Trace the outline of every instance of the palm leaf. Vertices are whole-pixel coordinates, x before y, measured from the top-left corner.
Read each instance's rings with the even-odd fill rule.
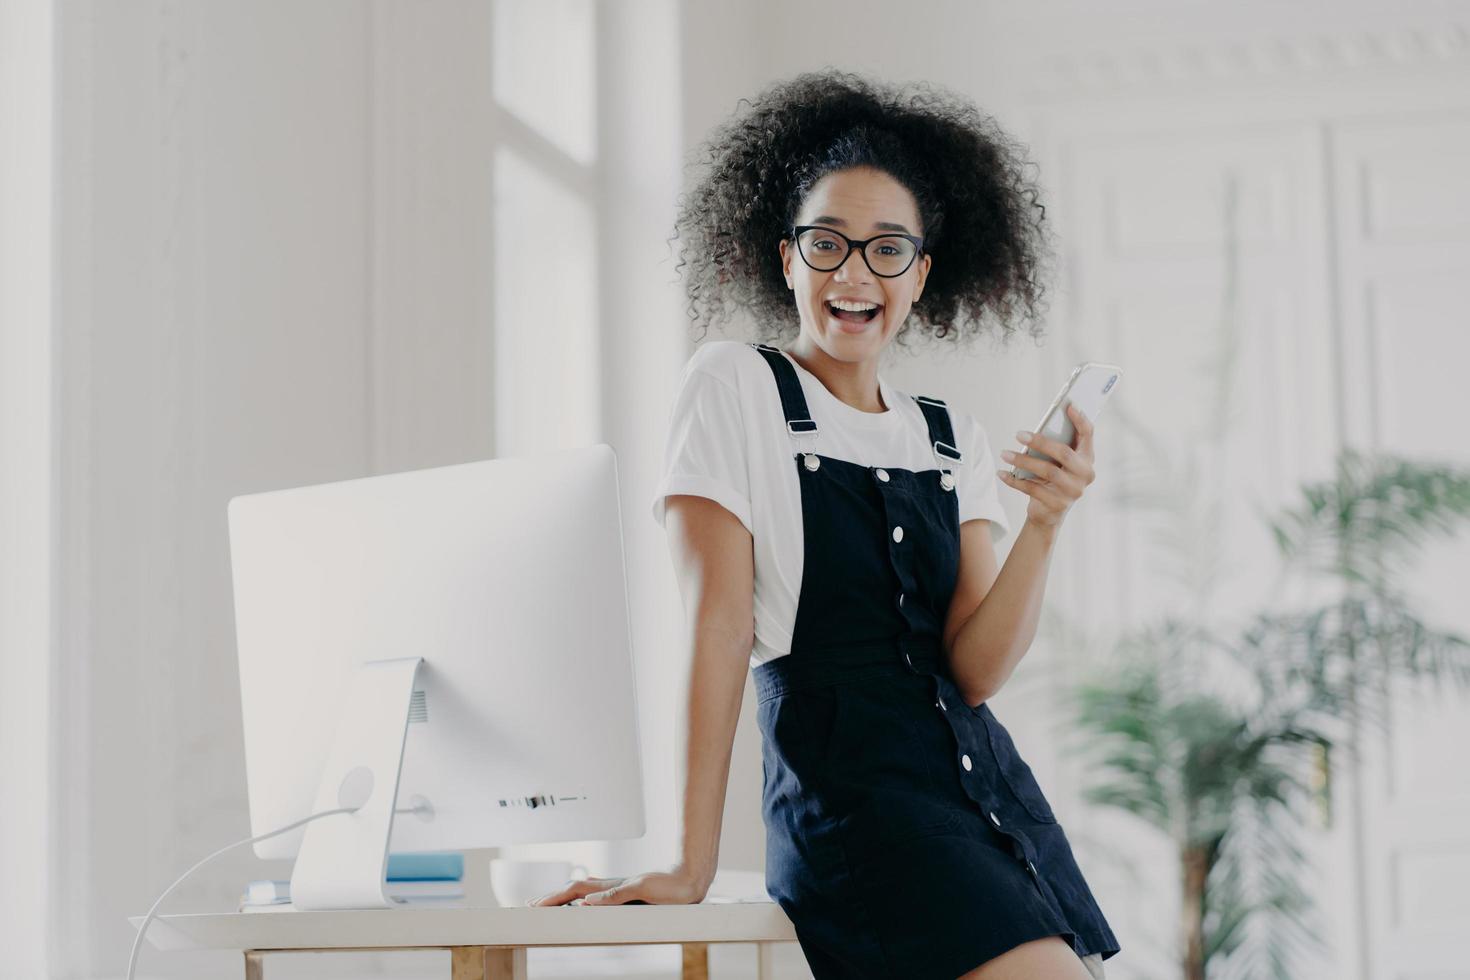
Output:
[[[1216,581],[1206,527],[1217,509],[1206,500],[1180,504],[1179,489],[1202,484],[1201,468],[1190,454],[1168,472],[1141,482],[1131,501],[1157,500],[1163,511],[1154,539],[1170,572],[1195,591],[1195,619],[1164,619],[1119,636],[1110,657],[1074,687],[1074,717],[1088,776],[1084,799],[1131,813],[1168,838],[1198,867],[1202,854],[1209,863],[1200,904],[1206,970],[1211,978],[1293,977],[1305,956],[1321,950],[1308,861],[1303,848],[1314,806],[1331,799],[1321,778],[1333,759],[1356,752],[1353,721],[1387,725],[1388,691],[1399,677],[1470,686],[1470,640],[1429,626],[1388,586],[1427,540],[1443,536],[1470,513],[1470,473],[1393,458],[1370,458],[1346,451],[1337,461],[1335,480],[1303,486],[1301,503],[1268,522],[1289,571],[1330,575],[1339,586],[1319,609],[1259,612],[1226,642],[1206,626],[1207,596]]]
[[[1382,455],[1365,455],[1348,448],[1338,456],[1335,479],[1304,485],[1301,502],[1268,521],[1282,557],[1303,568],[1370,588],[1389,580],[1407,565],[1414,553],[1432,538],[1453,534],[1460,522],[1470,515],[1470,473],[1463,469]]]

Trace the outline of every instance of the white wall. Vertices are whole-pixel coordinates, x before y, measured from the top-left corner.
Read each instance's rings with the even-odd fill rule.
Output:
[[[585,356],[599,383],[551,405],[554,421],[576,411],[594,427],[553,432],[552,442],[607,440],[619,457],[648,780],[649,838],[577,852],[609,874],[672,858],[671,678],[656,654],[671,583],[661,533],[646,512],[662,438],[660,383],[684,357],[666,250],[678,153],[676,15],[671,3],[605,11],[575,0],[555,13],[594,25],[596,156],[579,170],[556,161],[534,131],[494,100],[495,8],[463,0],[405,6],[387,3],[73,3],[58,7],[57,157],[60,351],[54,387],[39,369],[29,387],[6,385],[6,408],[59,406],[55,433],[31,429],[30,444],[5,444],[35,495],[46,495],[48,454],[59,457],[59,545],[27,544],[39,559],[60,555],[55,740],[56,778],[56,977],[113,976],[122,970],[131,933],[123,915],[137,913],[191,861],[248,831],[224,506],[236,494],[509,453],[496,443],[496,415],[526,407],[498,397],[495,338],[508,328],[544,340],[556,318],[495,322],[495,154],[520,148],[587,199],[604,305]],[[232,908],[245,879],[288,876],[289,865],[231,854],[179,890],[172,908]],[[424,973],[444,968],[439,954],[273,962],[272,976]],[[241,968],[235,955],[144,953],[147,976],[233,976]],[[565,352],[532,343],[527,363],[498,366],[558,384]],[[45,365],[44,330],[6,331],[6,344],[30,344],[6,371]],[[494,851],[470,854],[468,889],[485,900],[484,862]],[[43,313],[44,290],[5,294]],[[46,757],[6,754],[7,763],[37,768]],[[49,157],[36,157],[25,176],[45,179]],[[45,724],[41,706],[9,721]],[[49,123],[43,88],[32,118]],[[50,227],[38,210],[29,225]]]
[[[49,848],[54,801],[51,771],[53,615],[54,611],[55,475],[53,467],[52,191],[54,186],[52,140],[53,22],[49,5],[39,0],[0,1],[0,787],[5,813],[0,841],[0,947],[14,952],[0,966],[0,976],[41,976],[46,973],[53,934],[48,910],[51,899]]]
[[[1445,286],[1466,271],[1463,169],[1470,84],[1470,26],[1462,14],[1437,4],[1265,7],[1183,10],[1174,5],[1138,3],[1099,13],[1059,2],[1007,10],[1006,33],[1049,41],[1011,47],[1003,59],[1056,190],[1054,205],[1067,247],[1060,312],[1071,359],[1107,350],[1129,371],[1108,429],[1109,465],[1057,577],[1052,602],[1101,639],[1114,627],[1173,609],[1223,624],[1233,614],[1278,603],[1275,548],[1257,513],[1296,499],[1301,482],[1325,478],[1340,445],[1451,460],[1458,442],[1418,394],[1466,351]],[[1299,975],[1375,977],[1454,969],[1457,926],[1468,908],[1452,883],[1464,855],[1470,778],[1425,780],[1423,763],[1469,735],[1464,696],[1400,709],[1398,732],[1388,741],[1368,732],[1370,764],[1360,773],[1339,753],[1331,825],[1309,843],[1324,949]],[[1155,925],[1172,917],[1170,855],[1109,814],[1089,816],[1084,846],[1121,915],[1119,935],[1136,937],[1131,955],[1115,961],[1119,975],[1172,968],[1172,935]],[[1199,520],[1190,563],[1165,569],[1149,523],[1123,507],[1118,490],[1156,476],[1182,477],[1188,459],[1204,481],[1198,494],[1175,490]],[[1233,333],[1238,367],[1220,402],[1192,375],[1220,351]],[[1427,574],[1400,583],[1440,626],[1464,632],[1469,622],[1443,615],[1444,595]],[[1056,745],[1043,750],[1040,772],[1067,784],[1080,774]],[[1426,433],[1385,438],[1401,421],[1401,404],[1417,404]],[[1161,454],[1134,437],[1137,425],[1163,436]],[[1074,652],[1056,650],[1062,672],[1086,662]],[[1424,556],[1443,569],[1452,542]],[[1239,236],[1236,267],[1225,258],[1232,235]]]
[[[281,5],[66,4],[61,9],[61,360],[58,371],[63,523],[72,532],[63,573],[61,668],[71,679],[62,702],[65,750],[57,769],[70,801],[59,845],[63,850],[60,977],[112,976],[124,966],[132,928],[125,922],[199,856],[248,834],[224,506],[237,493],[362,475],[370,471],[369,309],[368,7],[344,1],[300,8]],[[178,890],[176,907],[231,908],[243,881],[286,871],[235,853]],[[220,953],[158,958],[147,969],[157,975],[230,975],[239,957]]]

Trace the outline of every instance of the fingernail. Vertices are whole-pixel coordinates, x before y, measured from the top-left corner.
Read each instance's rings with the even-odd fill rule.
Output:
[[[1031,432],[1024,430],[1017,430],[1016,437],[1019,441],[1024,443],[1030,440],[1032,436]]]
[[[1008,477],[1009,475],[1008,471],[1003,468],[999,468],[996,472],[1003,479]]]

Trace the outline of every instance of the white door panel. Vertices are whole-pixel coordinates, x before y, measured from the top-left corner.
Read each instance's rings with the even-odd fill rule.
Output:
[[[1270,598],[1271,585],[1258,570],[1276,566],[1275,548],[1257,512],[1293,498],[1301,481],[1329,473],[1335,433],[1330,327],[1324,146],[1319,127],[1294,125],[1196,127],[1151,135],[1089,136],[1067,145],[1060,160],[1058,222],[1067,260],[1063,288],[1070,301],[1052,349],[1057,376],[1084,357],[1119,364],[1124,378],[1099,428],[1098,475],[1083,513],[1060,542],[1049,606],[1063,611],[1093,637],[1164,615],[1221,617],[1258,608]],[[1109,977],[1177,976],[1178,870],[1171,850],[1111,813],[1090,810],[1069,824],[1080,861],[1127,954],[1109,964]],[[1166,560],[1158,536],[1178,529],[1144,511],[1119,507],[1124,486],[1167,492],[1189,516],[1187,533]],[[1062,756],[1033,763],[1045,785],[1066,786],[1073,794],[1083,775],[1075,763]],[[1059,684],[1097,652],[1059,643]],[[1234,336],[1233,370],[1217,371]],[[1045,744],[1035,715],[1030,744]],[[1049,780],[1047,763],[1062,771]]]
[[[1333,159],[1344,364],[1344,409],[1352,443],[1422,459],[1470,465],[1470,441],[1463,416],[1466,365],[1470,362],[1470,321],[1465,302],[1470,279],[1470,115],[1344,125],[1335,129]],[[1369,733],[1363,787],[1363,844],[1369,977],[1399,980],[1431,976],[1470,976],[1464,945],[1470,925],[1470,698],[1450,688],[1397,686],[1388,734]],[[1470,611],[1463,600],[1470,573],[1470,534],[1432,544],[1408,580],[1396,583],[1435,627],[1470,636]]]

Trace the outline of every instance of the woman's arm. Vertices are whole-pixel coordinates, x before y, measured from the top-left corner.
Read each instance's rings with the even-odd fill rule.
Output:
[[[952,676],[966,702],[973,707],[989,699],[1006,681],[1031,644],[1036,630],[1057,528],[1036,523],[1028,518],[989,590],[959,628],[947,648]],[[991,548],[990,534],[984,522],[976,522],[979,532],[966,536],[975,547]]]
[[[1024,467],[1036,477],[1020,480],[1003,468],[998,475],[1006,484],[1030,496],[1026,521],[993,585],[955,633],[946,650],[951,673],[966,702],[973,706],[988,700],[1004,684],[1030,646],[1036,632],[1050,558],[1062,520],[1095,477],[1094,427],[1076,406],[1070,403],[1065,408],[1076,429],[1073,447],[1039,434],[1017,432],[1018,441],[1049,456],[1054,462],[1024,456]],[[1008,450],[1001,455],[1008,463],[1022,460],[1019,454]]]
[[[733,742],[754,636],[753,595],[753,537],[737,517],[713,500],[695,495],[669,495],[665,504],[665,527],[686,615],[685,644],[690,651],[685,704],[687,744],[684,766],[683,834],[678,863],[669,872],[650,872],[627,878],[591,878],[572,881],[564,888],[534,900],[533,905],[557,905],[578,900],[590,905],[619,904],[636,901],[652,904],[682,904],[702,902],[714,877]]]
[[[732,749],[754,637],[752,536],[732,513],[708,498],[674,494],[667,499],[665,524],[686,614],[686,644],[690,654],[686,688],[685,719],[687,742],[684,764],[683,832],[680,866],[694,873],[706,889],[715,872]]]

